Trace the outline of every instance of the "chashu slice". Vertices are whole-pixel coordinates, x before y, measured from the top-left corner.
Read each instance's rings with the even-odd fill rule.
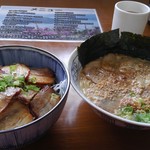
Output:
[[[23,91],[21,91],[21,93],[16,97],[25,104],[29,104],[32,99],[38,92],[33,90],[28,90],[27,92]]]
[[[0,92],[0,112],[2,112],[8,105],[12,100],[12,98],[16,95],[20,93],[21,89],[19,88],[12,87],[8,87],[4,92]]]
[[[27,78],[30,72],[30,70],[26,65],[22,64],[15,64],[13,65],[7,66],[3,66],[1,69],[2,72],[3,70],[3,73],[8,74],[14,75],[16,77],[25,76],[23,77]]]
[[[38,68],[36,69],[31,69],[30,74],[28,78],[28,82],[31,82],[37,84],[43,84],[41,85],[46,84],[53,84],[55,81],[54,73],[49,69],[47,68]]]
[[[48,86],[44,86],[37,94],[33,99],[30,104],[31,108],[31,109],[36,116],[39,117],[40,117],[49,111],[59,102],[60,98],[60,96],[54,92],[54,90]]]
[[[27,107],[23,104],[18,101],[13,101],[4,111],[0,113],[0,130],[6,130],[15,128],[26,124],[30,122],[34,119],[29,110],[28,107]]]

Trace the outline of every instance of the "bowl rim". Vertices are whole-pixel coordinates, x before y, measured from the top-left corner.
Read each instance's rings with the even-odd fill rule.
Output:
[[[111,113],[103,109],[95,104],[82,93],[81,91],[76,85],[72,77],[71,71],[72,63],[73,58],[78,57],[77,48],[75,48],[71,54],[69,59],[68,68],[70,74],[71,80],[71,84],[80,97],[86,102],[93,108],[97,111],[101,113],[114,119],[115,120],[120,121],[124,123],[137,126],[145,128],[150,127],[150,123],[137,122],[135,121],[124,118],[121,117]]]
[[[25,48],[25,51],[36,51],[38,53],[44,54],[44,55],[52,57],[52,59],[57,60],[58,63],[62,66],[64,71],[65,71],[67,79],[67,84],[65,92],[58,103],[49,111],[42,116],[26,124],[12,129],[4,130],[0,130],[0,135],[5,133],[12,132],[25,128],[34,124],[36,124],[36,122],[38,122],[43,119],[47,116],[53,111],[57,108],[60,103],[65,100],[65,97],[69,91],[71,79],[70,80],[70,75],[66,65],[63,61],[59,59],[56,55],[41,48],[27,45],[17,45],[14,44],[10,45],[1,45],[0,47],[0,51],[4,48],[12,48],[10,47],[14,48],[16,47]]]

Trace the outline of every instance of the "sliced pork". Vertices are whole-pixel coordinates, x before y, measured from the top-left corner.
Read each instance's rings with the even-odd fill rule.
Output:
[[[12,98],[16,95],[20,93],[21,89],[20,88],[8,87],[4,92],[0,92],[0,116],[1,114],[1,113],[9,104],[12,100]]]
[[[40,117],[46,113],[50,110],[57,104],[60,99],[60,96],[54,92],[54,90],[48,86],[46,86],[42,89],[38,92],[38,93],[33,99],[30,103],[31,107],[31,109],[37,117]]]
[[[0,69],[6,74],[10,74],[16,77],[25,76],[23,77],[27,78],[30,72],[30,70],[26,65],[22,64],[16,64],[8,66],[4,66]]]
[[[0,114],[0,130],[4,130],[11,129],[24,125],[32,121],[34,118],[31,114],[28,108],[29,107],[27,107],[23,104],[18,101],[15,101],[9,105],[7,109]]]
[[[36,69],[31,69],[30,74],[28,80],[29,82],[37,84],[54,84],[55,80],[54,73],[47,68],[40,68]]]
[[[53,72],[49,69],[47,68],[39,68],[31,69],[25,65],[23,64],[13,64],[15,65],[5,66],[0,66],[0,130],[4,130],[11,129],[24,125],[30,122],[35,119],[40,117],[49,111],[57,104],[60,99],[60,95],[57,94],[54,90],[52,85],[54,85],[55,81],[55,76]]]

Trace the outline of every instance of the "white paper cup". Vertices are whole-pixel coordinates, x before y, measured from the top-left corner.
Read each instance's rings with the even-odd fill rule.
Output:
[[[143,34],[146,24],[147,23],[150,11],[150,8],[146,5],[142,3],[133,1],[119,1],[121,2],[117,2],[115,5],[113,17],[112,26],[112,30],[115,29],[119,28],[120,30],[120,32],[125,31],[132,32],[138,34]]]

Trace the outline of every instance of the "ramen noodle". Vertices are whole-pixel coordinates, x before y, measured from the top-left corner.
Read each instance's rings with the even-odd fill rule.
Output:
[[[80,86],[85,96],[95,104],[101,108],[109,112],[128,119],[137,121],[142,122],[150,123],[150,62],[139,58],[136,58],[121,54],[115,54],[111,53],[89,63],[81,70],[79,79],[80,81]]]

